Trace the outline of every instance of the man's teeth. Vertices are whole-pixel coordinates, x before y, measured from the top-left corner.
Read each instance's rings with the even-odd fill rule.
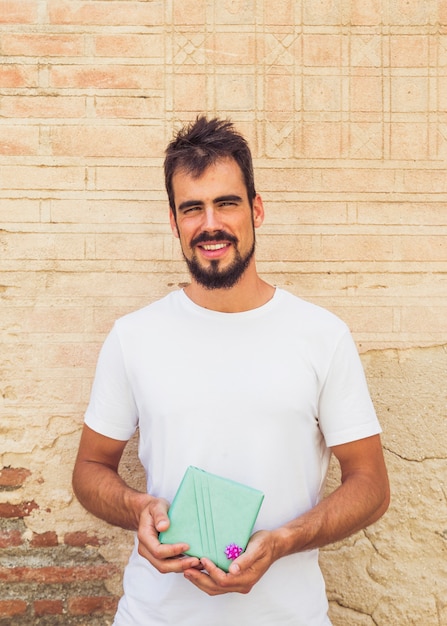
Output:
[[[224,248],[227,245],[224,243],[220,243],[216,244],[202,244],[203,249],[208,251],[217,250]]]

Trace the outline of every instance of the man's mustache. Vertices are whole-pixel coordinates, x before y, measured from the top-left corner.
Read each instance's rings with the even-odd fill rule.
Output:
[[[231,243],[236,245],[238,243],[238,239],[234,236],[222,230],[218,230],[213,233],[205,232],[200,233],[199,235],[191,240],[191,248],[201,243],[213,242],[222,241],[227,241]]]

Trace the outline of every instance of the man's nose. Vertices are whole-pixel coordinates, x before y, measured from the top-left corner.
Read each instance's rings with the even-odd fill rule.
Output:
[[[217,230],[221,228],[221,220],[218,211],[216,211],[215,207],[211,206],[206,206],[203,215],[203,229],[211,231]]]

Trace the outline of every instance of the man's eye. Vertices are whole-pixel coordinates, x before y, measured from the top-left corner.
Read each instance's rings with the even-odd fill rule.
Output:
[[[182,212],[185,214],[189,214],[200,210],[200,208],[199,206],[195,206],[193,207],[189,207]]]

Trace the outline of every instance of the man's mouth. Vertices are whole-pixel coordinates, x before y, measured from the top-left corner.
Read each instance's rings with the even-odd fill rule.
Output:
[[[236,237],[222,230],[219,230],[213,233],[204,232],[193,238],[190,244],[191,248],[198,246],[206,250],[217,250],[232,244],[236,245],[238,241]]]
[[[199,247],[200,247],[207,251],[212,251],[219,250],[228,246],[228,244],[226,243],[205,244],[204,244],[204,243],[199,245]]]

